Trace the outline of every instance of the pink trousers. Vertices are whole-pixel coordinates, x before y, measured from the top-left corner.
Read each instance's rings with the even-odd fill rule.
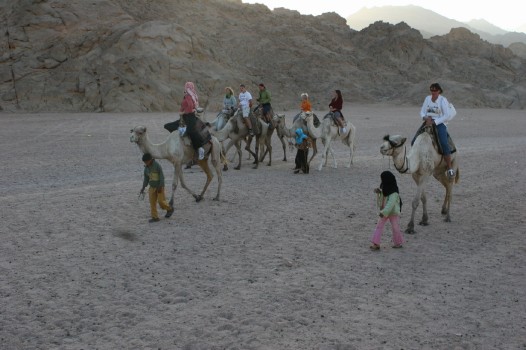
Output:
[[[381,237],[386,223],[389,219],[392,229],[393,241],[394,245],[401,245],[403,242],[403,238],[400,229],[400,215],[391,215],[393,216],[379,218],[376,228],[371,238],[371,242],[375,244],[380,245]]]

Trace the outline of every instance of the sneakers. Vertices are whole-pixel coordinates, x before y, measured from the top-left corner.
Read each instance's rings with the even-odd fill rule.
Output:
[[[165,218],[170,218],[172,215],[174,211],[174,208],[171,208],[173,209],[167,211],[165,215]]]
[[[340,132],[343,134],[345,134],[347,131],[345,127],[344,127],[340,129]]]
[[[150,223],[158,222],[161,220],[158,218],[152,218],[147,221]]]
[[[454,178],[456,174],[454,170],[455,169],[448,169],[446,173],[449,179],[453,179]]]
[[[199,147],[198,152],[198,158],[199,160],[203,160],[204,158],[205,152],[203,148],[201,147]]]
[[[253,129],[249,129],[249,134],[250,136],[254,136],[254,133]]]
[[[184,135],[186,131],[186,127],[179,127],[178,130],[181,136],[185,136]]]

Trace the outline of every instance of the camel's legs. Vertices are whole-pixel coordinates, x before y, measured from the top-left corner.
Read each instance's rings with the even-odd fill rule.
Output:
[[[329,151],[327,151],[331,154],[333,161],[333,168],[337,169],[337,160],[335,156],[335,153],[332,147],[332,143],[331,141]]]
[[[408,224],[405,232],[409,234],[413,234],[415,233],[414,226],[414,220],[416,211],[418,207],[421,196],[421,192],[422,190],[420,182],[419,184],[419,179],[414,175],[416,174],[412,174],[412,176],[417,186],[417,192],[413,198],[412,203],[412,211],[410,220]]]
[[[322,144],[324,147],[321,153],[322,158],[318,167],[318,171],[321,171],[323,166],[325,165],[326,167],[327,160],[326,162],[327,154],[326,140],[322,138]]]
[[[237,150],[238,158],[238,165],[233,169],[238,170],[241,168],[241,160],[242,156],[241,145],[241,140],[235,140],[237,141],[231,140],[228,143],[224,153],[225,155],[234,144]]]
[[[255,152],[254,152],[250,149],[250,145],[253,137],[250,136],[246,144],[245,150],[246,150],[254,157],[255,161],[255,166],[252,168],[257,169],[258,165],[259,157],[258,158],[259,148],[259,136],[256,135],[255,150]]]
[[[174,168],[174,173],[172,185],[172,189],[171,196],[169,202],[170,206],[173,208],[175,193],[176,189],[178,185],[178,179],[180,175],[180,174],[177,170],[177,168],[181,168],[181,165],[177,163],[173,162]]]
[[[206,174],[206,182],[200,194],[196,197],[196,201],[198,202],[202,200],[205,193],[208,187],[212,180],[213,176],[208,164],[208,159],[204,159],[202,160],[198,160],[198,164]]]
[[[421,200],[423,208],[422,217],[421,222],[420,220],[419,225],[425,226],[429,225],[428,219],[427,204],[427,198],[425,192],[425,190],[422,185],[422,191],[420,200]]]
[[[308,163],[310,167],[310,164],[312,160],[315,156],[317,153],[317,145],[316,141],[318,140],[314,139],[312,145],[313,145],[312,147],[313,153],[308,162]]]
[[[258,153],[259,155],[259,148],[260,136],[256,136],[255,148],[255,152],[253,154],[255,162],[255,164],[253,168],[256,169],[258,168],[259,162]],[[250,153],[250,148],[249,151]]]
[[[222,170],[220,164],[220,162],[218,162],[218,164],[214,166],[217,175],[218,181],[218,187],[216,196],[212,199],[215,201],[219,201],[220,197],[220,193],[222,184]]]
[[[452,192],[453,186],[450,180],[445,175],[441,174],[440,175],[434,174],[434,176],[444,187],[446,191],[445,197],[444,200],[442,207],[441,213],[445,216],[444,220],[447,222],[451,222],[450,213],[450,205],[452,196]]]
[[[283,161],[287,161],[286,153],[287,145],[287,144],[283,135],[278,135],[280,140],[282,144],[283,152],[284,154]]]
[[[265,151],[260,159],[260,162],[262,162],[264,158],[267,153],[269,154],[269,161],[267,165],[270,166],[271,166],[272,158],[272,148],[270,140],[271,139],[267,137],[266,139],[265,137],[265,143],[266,144],[262,145],[262,150],[264,149]]]
[[[187,186],[184,180],[184,178],[181,164],[177,164],[179,165],[174,166],[175,170],[174,179],[174,183],[175,187],[177,186],[177,182],[176,178],[180,179],[181,185],[185,190],[187,190],[197,201],[198,197],[188,186]],[[175,189],[173,189],[173,192],[175,192]]]
[[[354,140],[354,131],[352,127],[350,126],[349,125],[349,129],[346,142],[343,142],[349,146],[349,150],[350,154],[349,162],[347,167],[351,167],[351,166],[353,163],[354,153],[355,149]]]
[[[412,201],[412,209],[411,218],[409,223],[405,232],[411,234],[415,233],[414,226],[414,220],[416,211],[419,205],[420,200],[422,202],[423,210],[422,220],[418,223],[425,226],[428,225],[427,201],[424,189],[424,185],[427,183],[428,175],[419,176],[418,174],[411,174],[417,186],[417,191]]]
[[[329,139],[322,139],[322,143],[324,146],[324,148],[322,152],[322,159],[318,167],[318,169],[320,172],[325,165],[325,167],[327,166],[329,153],[330,153],[333,159],[333,168],[337,168],[337,163],[335,155],[333,150],[332,149],[331,140]]]

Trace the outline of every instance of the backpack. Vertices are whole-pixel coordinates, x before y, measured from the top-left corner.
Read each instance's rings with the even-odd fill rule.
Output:
[[[447,121],[451,121],[456,115],[457,113],[455,108],[453,104],[451,103],[449,103],[449,117]]]

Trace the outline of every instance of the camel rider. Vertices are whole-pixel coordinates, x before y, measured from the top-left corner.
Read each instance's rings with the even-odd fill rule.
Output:
[[[263,83],[258,84],[259,92],[259,96],[257,99],[262,108],[262,112],[263,120],[267,123],[272,127],[272,123],[271,122],[272,118],[271,113],[271,95],[269,91],[268,91]]]
[[[441,146],[444,159],[447,165],[447,175],[451,180],[456,176],[455,171],[452,166],[451,154],[451,150],[448,143],[448,130],[446,124],[450,116],[449,111],[449,102],[445,97],[441,95],[443,91],[441,87],[437,82],[430,85],[430,91],[431,95],[426,96],[420,112],[420,115],[423,120],[425,125],[428,126],[435,124],[437,129],[438,137]]]
[[[195,112],[199,105],[198,102],[198,97],[193,82],[186,82],[184,88],[184,96],[180,110],[182,122],[186,127],[186,132],[190,138],[194,149],[198,152],[198,159],[200,160],[204,159],[205,153],[204,147],[208,147],[210,144],[211,136],[204,122],[203,122],[196,116]]]
[[[329,105],[330,110],[333,114],[333,119],[335,123],[339,126],[341,134],[345,134],[347,131],[344,124],[344,120],[343,115],[341,111],[343,107],[343,98],[340,90],[334,90],[333,93],[333,97]]]
[[[246,89],[245,85],[241,83],[240,87],[239,102],[239,107],[240,107],[242,111],[243,121],[247,127],[249,132],[250,137],[251,136],[255,136],[253,131],[251,122],[249,117],[250,115],[252,104],[252,95]]]
[[[237,106],[237,102],[232,88],[230,87],[226,87],[225,90],[225,95],[223,99],[223,109],[222,111],[227,117],[228,118],[232,116],[235,108]]]

